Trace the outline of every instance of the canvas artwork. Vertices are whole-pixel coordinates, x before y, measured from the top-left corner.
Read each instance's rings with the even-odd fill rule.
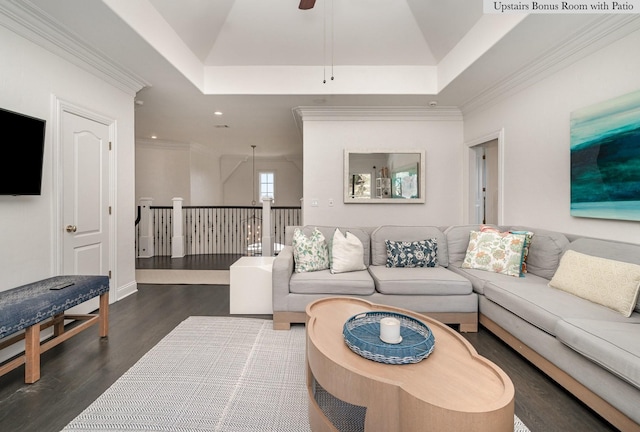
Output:
[[[571,215],[581,217],[626,220],[640,220],[640,90],[597,105],[574,111],[571,115]]]

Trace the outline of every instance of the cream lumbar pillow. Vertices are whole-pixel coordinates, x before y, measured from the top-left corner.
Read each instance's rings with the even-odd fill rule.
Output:
[[[333,236],[331,251],[331,274],[347,272],[356,271],[367,269],[364,263],[364,250],[362,242],[355,235],[348,231],[346,232],[346,236],[342,234],[340,230],[336,229]]]
[[[640,288],[640,265],[587,255],[571,250],[566,250],[560,261],[559,266],[550,282],[549,286],[568,292],[582,298],[607,307],[620,313],[627,317],[631,315],[636,304]]]

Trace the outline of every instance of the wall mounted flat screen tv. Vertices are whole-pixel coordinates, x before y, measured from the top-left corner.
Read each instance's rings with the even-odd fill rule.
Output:
[[[0,142],[1,146],[0,153],[4,167],[0,172],[0,195],[41,195],[45,134],[46,122],[47,121],[0,108]]]

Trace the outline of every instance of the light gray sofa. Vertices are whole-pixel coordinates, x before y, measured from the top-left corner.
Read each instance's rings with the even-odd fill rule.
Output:
[[[497,227],[501,231],[534,231],[527,261],[527,274],[522,278],[462,267],[469,241],[470,231],[480,229],[478,225],[448,227],[445,231],[448,243],[449,269],[469,279],[479,297],[479,320],[481,324],[504,341],[615,426],[624,431],[640,431],[640,301],[629,318],[608,308],[549,286],[565,251],[572,250],[588,255],[636,264],[640,264],[640,245],[574,236],[535,228],[511,226]]]
[[[534,233],[527,260],[527,272],[523,278],[461,267],[469,244],[470,232],[480,230],[479,224],[447,227],[405,227],[347,228],[361,239],[365,248],[365,259],[368,269],[358,272],[333,275],[328,271],[296,274],[293,269],[293,254],[291,246],[293,227],[287,228],[286,245],[273,264],[273,283],[274,328],[287,329],[292,322],[305,322],[304,310],[307,304],[316,299],[332,295],[347,295],[365,298],[375,303],[392,305],[427,314],[448,323],[459,324],[462,331],[478,329],[466,319],[477,316],[480,324],[496,335],[553,379],[622,431],[640,431],[640,298],[633,313],[628,318],[606,307],[549,286],[564,253],[569,249],[588,255],[640,265],[640,245],[568,235],[562,233],[528,227],[510,226],[495,227],[501,231],[530,231]],[[429,272],[435,269],[385,269],[385,239],[416,240],[434,237],[438,239],[439,274]],[[319,227],[326,239],[333,234],[334,227]],[[464,288],[466,280],[471,286],[471,292]],[[313,227],[304,227],[307,236]],[[412,275],[405,270],[421,270]]]
[[[439,227],[427,226],[414,227],[400,226],[385,226],[374,228],[339,227],[342,233],[348,231],[357,236],[363,244],[365,270],[335,274],[327,270],[299,273],[294,272],[294,261],[292,245],[293,233],[296,228],[300,228],[308,237],[316,226],[297,227],[288,226],[285,232],[285,245],[274,261],[272,272],[273,302],[273,320],[275,329],[289,329],[291,323],[304,323],[306,319],[305,308],[311,302],[328,296],[341,295],[363,298],[371,302],[409,309],[424,313],[445,323],[458,325],[461,331],[477,331],[478,319],[478,300],[468,279],[447,269],[448,263],[447,242],[444,233]],[[437,239],[439,267],[430,268],[386,268],[386,251],[385,238],[399,241],[412,240]],[[318,227],[326,239],[332,239],[336,227]]]

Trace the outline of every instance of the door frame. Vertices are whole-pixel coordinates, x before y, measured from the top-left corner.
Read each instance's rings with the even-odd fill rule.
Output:
[[[61,123],[65,112],[83,117],[108,126],[109,140],[112,144],[108,157],[109,189],[109,205],[111,209],[111,215],[108,219],[109,227],[109,239],[108,264],[111,274],[110,282],[116,280],[116,274],[117,270],[114,265],[116,261],[116,245],[115,224],[116,216],[115,159],[115,153],[117,146],[115,145],[116,127],[115,120],[52,95],[52,104],[53,108],[52,121],[52,201],[53,208],[52,227],[52,267],[56,275],[61,275],[63,271],[64,242],[63,217],[64,204],[63,187],[62,128]],[[117,301],[117,290],[110,290],[109,296],[111,302]]]
[[[466,197],[464,207],[464,218],[468,223],[475,224],[476,193],[480,185],[480,175],[477,162],[478,153],[482,150],[482,145],[493,140],[497,140],[498,144],[498,206],[497,213],[499,226],[504,223],[504,127],[481,137],[465,142],[466,151],[467,177],[467,182]]]

